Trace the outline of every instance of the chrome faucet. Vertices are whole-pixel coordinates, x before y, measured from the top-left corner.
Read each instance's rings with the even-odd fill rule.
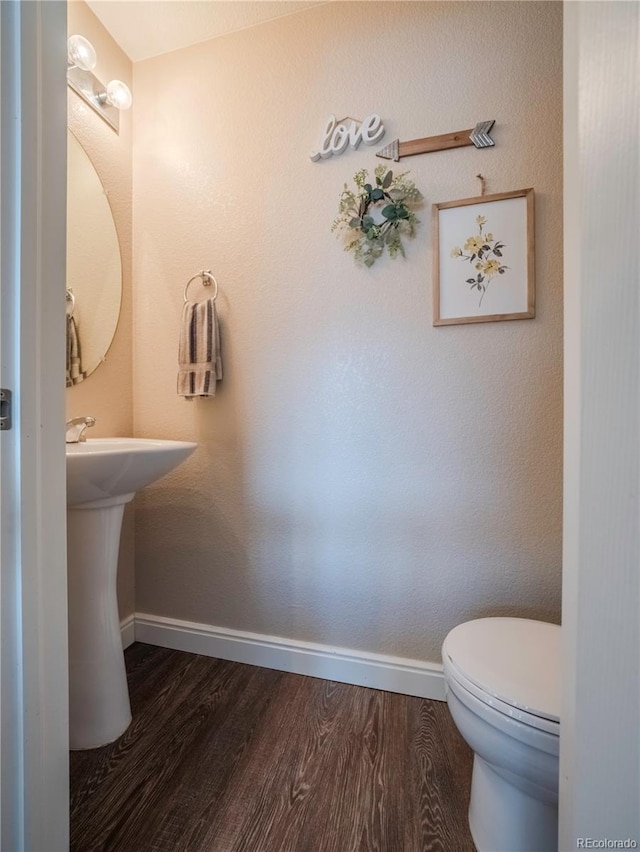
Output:
[[[86,437],[85,432],[88,427],[93,427],[97,420],[91,416],[84,416],[70,419],[66,423],[66,443],[76,443],[86,441]]]

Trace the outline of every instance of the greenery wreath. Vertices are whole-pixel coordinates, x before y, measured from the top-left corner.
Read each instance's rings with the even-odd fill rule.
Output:
[[[411,208],[420,204],[423,197],[413,182],[407,178],[408,172],[394,176],[392,171],[387,171],[385,164],[375,167],[375,186],[367,182],[368,171],[363,169],[354,174],[355,190],[351,189],[345,183],[339,204],[339,215],[333,222],[331,230],[342,232],[345,239],[344,251],[353,251],[356,262],[371,267],[382,254],[386,245],[390,257],[405,256],[402,240],[403,236],[413,237],[418,220]],[[373,216],[374,210],[379,216]]]

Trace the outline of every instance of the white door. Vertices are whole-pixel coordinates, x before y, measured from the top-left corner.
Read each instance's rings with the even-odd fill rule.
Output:
[[[12,427],[0,433],[0,849],[12,852],[61,852],[68,848],[68,725],[66,626],[66,548],[64,432],[64,327],[66,139],[66,4],[61,2],[19,2],[4,0],[0,4],[0,230],[0,386],[13,392]]]

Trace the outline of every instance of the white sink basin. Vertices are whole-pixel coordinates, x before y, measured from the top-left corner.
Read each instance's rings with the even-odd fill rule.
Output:
[[[128,502],[138,490],[145,487],[166,474],[183,461],[196,449],[197,443],[139,438],[89,438],[84,442],[66,444],[67,492],[67,505],[73,507],[116,498],[128,498],[121,502]]]
[[[69,637],[69,733],[71,749],[94,748],[112,742],[126,730],[132,720],[121,639],[116,587],[120,533],[125,504],[134,498],[135,492],[163,476],[187,458],[198,446],[194,443],[165,440],[123,438],[107,438],[66,445],[67,485],[67,546]]]

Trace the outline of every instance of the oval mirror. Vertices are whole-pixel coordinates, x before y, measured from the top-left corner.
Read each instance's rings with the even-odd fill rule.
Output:
[[[122,294],[122,268],[119,244],[115,224],[106,193],[97,172],[87,154],[73,134],[68,131],[67,228],[67,387],[77,384],[87,378],[104,359],[114,337],[119,317]]]

